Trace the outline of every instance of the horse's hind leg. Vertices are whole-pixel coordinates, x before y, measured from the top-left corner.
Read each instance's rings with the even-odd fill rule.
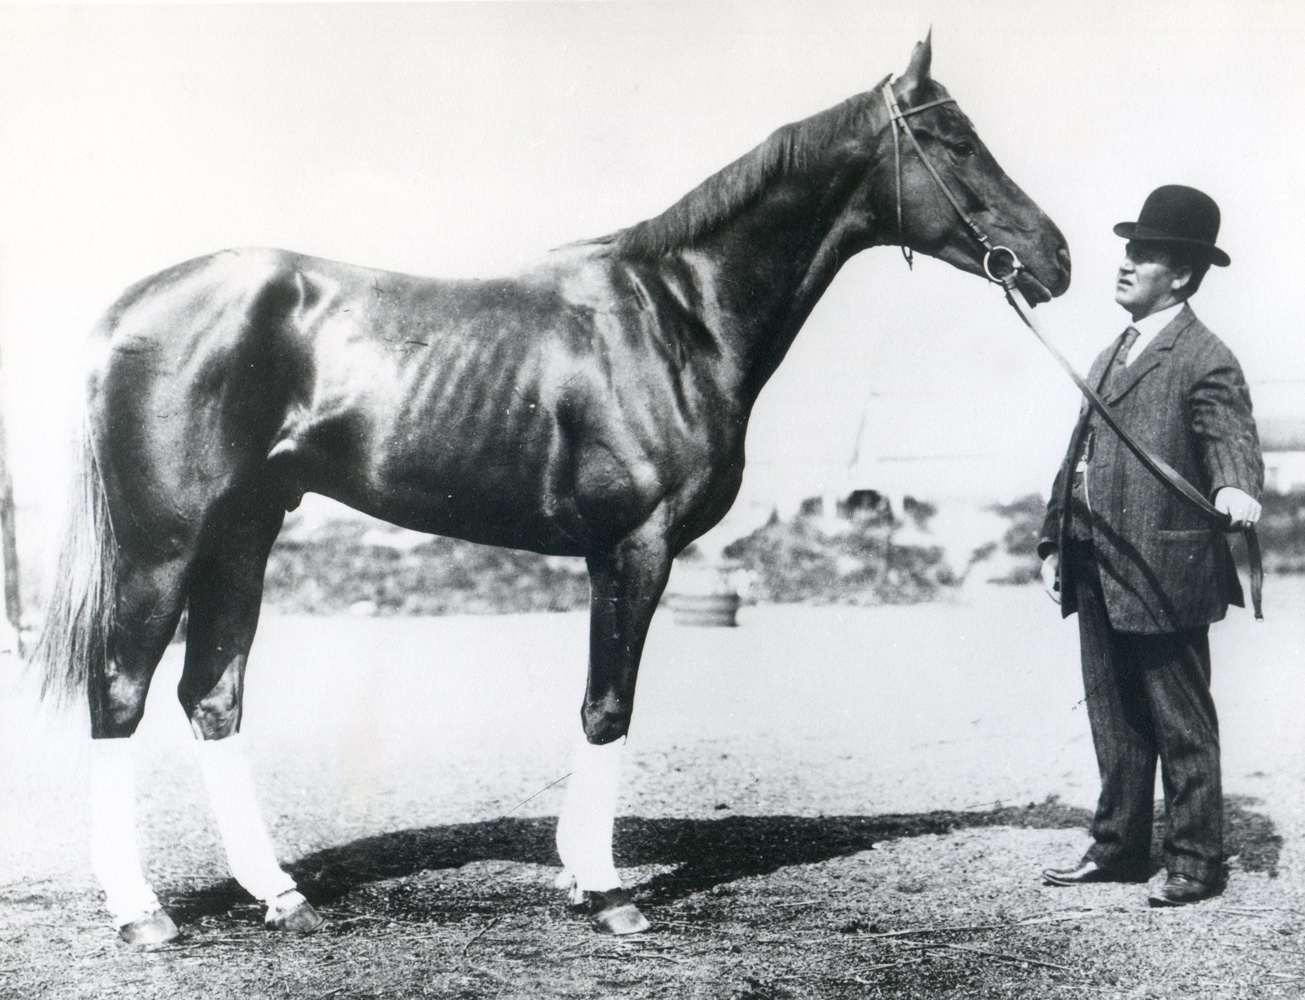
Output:
[[[257,626],[266,560],[285,513],[280,506],[257,496],[227,505],[228,515],[219,518],[209,535],[213,539],[191,573],[186,657],[178,695],[199,743],[197,753],[232,874],[249,893],[267,905],[266,924],[277,929],[312,932],[324,921],[297,890],[294,880],[278,865],[271,840],[257,805],[248,758],[239,733],[246,662]]]
[[[164,911],[142,872],[137,845],[134,741],[130,740],[143,714],[150,680],[176,626],[184,596],[184,562],[174,561],[151,565],[133,564],[126,558],[118,576],[117,624],[112,653],[101,674],[94,671],[89,679],[89,704],[92,724],[91,787],[92,867],[106,895],[106,904],[124,942],[141,945],[162,943],[177,937],[177,927]]]

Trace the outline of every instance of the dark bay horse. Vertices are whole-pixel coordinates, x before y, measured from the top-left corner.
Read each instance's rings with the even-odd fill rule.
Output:
[[[674,557],[727,513],[741,484],[746,426],[755,400],[841,264],[866,247],[899,244],[983,275],[984,250],[963,215],[1022,259],[1021,289],[1035,302],[1063,293],[1069,282],[1069,258],[1061,232],[1002,171],[944,89],[931,79],[928,39],[900,78],[779,131],[659,216],[609,236],[560,249],[515,278],[452,282],[377,271],[277,250],[232,250],[174,266],[129,288],[98,325],[87,386],[84,461],[59,582],[36,653],[49,691],[87,693],[93,740],[93,864],[125,941],[166,941],[178,932],[143,878],[135,852],[130,747],[156,666],[186,608],[190,624],[178,696],[200,743],[200,759],[234,876],[267,906],[272,927],[311,931],[322,921],[275,861],[239,746],[244,670],[258,620],[266,559],[286,513],[310,490],[404,527],[481,542],[586,558],[592,588],[588,681],[581,710],[584,737],[559,824],[558,843],[574,897],[602,929],[620,933],[646,928],[610,862],[619,744],[629,727],[642,646]],[[912,117],[913,146],[899,145],[893,102]]]

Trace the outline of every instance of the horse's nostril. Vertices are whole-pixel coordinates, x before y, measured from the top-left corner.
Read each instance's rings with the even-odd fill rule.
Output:
[[[1062,245],[1056,252],[1056,257],[1066,275],[1071,272],[1071,258],[1067,247]]]

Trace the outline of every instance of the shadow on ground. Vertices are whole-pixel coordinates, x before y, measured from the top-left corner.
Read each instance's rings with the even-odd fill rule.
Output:
[[[667,903],[741,878],[766,875],[788,866],[816,863],[865,851],[878,842],[978,827],[1087,828],[1092,816],[1087,810],[1065,806],[1052,797],[1042,804],[977,811],[942,811],[903,815],[811,817],[779,816],[734,816],[713,820],[617,818],[615,838],[617,866],[675,866],[635,888],[640,898],[652,903]],[[549,866],[559,865],[554,842],[554,818],[503,818],[489,821],[401,831],[363,839],[303,857],[291,869],[303,893],[316,904],[329,904],[354,890],[387,880],[461,867],[473,862],[502,861]],[[1259,800],[1238,795],[1225,800],[1225,854],[1238,857],[1241,869],[1275,875],[1282,841],[1268,817],[1248,809]],[[184,922],[219,914],[249,902],[249,896],[231,879],[190,892],[172,902],[169,909]],[[1153,851],[1153,867],[1162,867],[1163,804],[1157,803],[1157,826]]]

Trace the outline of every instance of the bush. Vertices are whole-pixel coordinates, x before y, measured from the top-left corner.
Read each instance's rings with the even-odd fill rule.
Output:
[[[1046,503],[1039,494],[1033,493],[1024,496],[1008,504],[994,504],[988,509],[1012,522],[1001,538],[1001,548],[1011,558],[1011,566],[1006,575],[989,582],[1012,584],[1026,584],[1039,580],[1041,563],[1036,550],[1046,512]]]
[[[911,603],[932,599],[940,588],[956,582],[942,561],[942,548],[894,545],[892,538],[900,523],[879,508],[863,513],[855,512],[836,534],[825,534],[819,526],[819,518],[803,513],[786,523],[775,516],[760,529],[726,547],[723,554],[756,576],[755,596],[760,601],[864,604]],[[919,505],[911,512],[917,521],[928,519],[927,506]]]
[[[277,542],[270,556],[265,581],[265,595],[268,605],[284,611],[315,613],[344,612],[411,615],[474,614],[570,610],[588,607],[589,586],[584,560],[552,557],[436,536],[407,550],[368,541],[369,524],[355,521],[329,522],[306,539],[291,532]]]

